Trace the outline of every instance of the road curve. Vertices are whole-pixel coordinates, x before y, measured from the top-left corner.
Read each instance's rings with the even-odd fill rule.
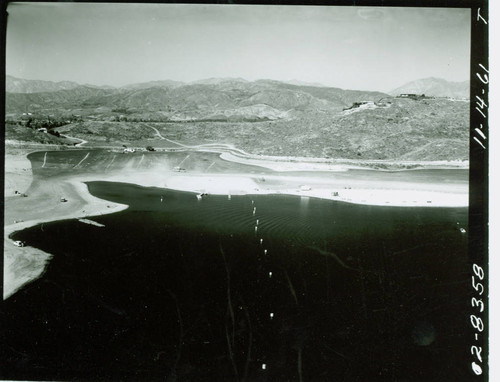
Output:
[[[74,137],[68,135],[62,134],[59,135],[61,136],[70,139],[78,140],[81,142],[77,144],[75,144],[75,147],[80,147],[89,142],[80,138]]]
[[[161,139],[180,146],[183,147],[191,147],[186,145],[185,145],[175,141],[168,139],[164,137],[160,134],[159,130],[152,126],[146,125],[155,131],[157,136]]]

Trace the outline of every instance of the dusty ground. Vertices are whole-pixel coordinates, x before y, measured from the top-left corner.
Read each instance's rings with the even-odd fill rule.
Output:
[[[26,191],[30,185],[32,180],[31,167],[31,163],[24,155],[6,154],[5,158],[6,168],[4,187],[5,197],[13,196],[15,191],[22,193]]]
[[[336,200],[352,203],[377,205],[466,207],[468,202],[468,188],[466,184],[426,184],[395,182],[384,182],[350,179],[348,188],[343,180],[338,180],[334,177],[326,179],[313,171],[309,171],[300,177],[289,176],[284,173],[263,177],[250,174],[192,174],[154,169],[144,170],[135,170],[126,167],[117,172],[87,175],[85,176],[76,174],[70,177],[52,177],[48,180],[32,180],[31,163],[25,156],[32,151],[36,151],[36,147],[15,148],[6,149],[4,237],[4,299],[10,296],[23,285],[38,278],[43,272],[50,255],[32,247],[16,247],[9,237],[13,232],[45,222],[110,213],[124,209],[126,206],[98,199],[89,194],[86,185],[82,182],[94,180],[118,181],[199,193],[204,192],[215,194],[262,194],[279,193]],[[26,192],[27,198],[16,195],[13,191]],[[330,170],[338,171],[343,169],[336,166]],[[67,198],[67,202],[61,202],[61,197]],[[46,146],[37,149],[47,150]],[[307,183],[307,188],[300,187]]]

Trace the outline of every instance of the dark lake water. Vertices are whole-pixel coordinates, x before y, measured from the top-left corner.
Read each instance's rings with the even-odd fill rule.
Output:
[[[16,233],[15,238],[55,255],[43,276],[4,302],[2,361],[4,378],[77,380],[282,381],[469,381],[469,338],[465,335],[470,277],[468,271],[467,236],[458,229],[468,225],[467,208],[408,208],[365,206],[284,195],[252,196],[208,196],[199,202],[193,194],[119,183],[89,182],[89,191],[101,198],[130,205],[129,209],[116,214],[91,217],[106,227],[98,227],[73,220],[45,224]]]

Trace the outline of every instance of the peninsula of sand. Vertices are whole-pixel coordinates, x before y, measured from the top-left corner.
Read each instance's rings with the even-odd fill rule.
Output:
[[[411,207],[468,207],[468,185],[466,181],[451,182],[407,180],[400,176],[386,179],[377,177],[377,170],[372,170],[373,176],[354,177],[347,170],[357,168],[355,164],[331,165],[315,164],[297,160],[293,162],[274,161],[269,157],[259,159],[236,156],[229,153],[209,153],[213,159],[202,158],[198,160],[195,154],[189,152],[176,154],[197,163],[186,169],[175,165],[177,159],[168,161],[170,153],[157,153],[139,152],[131,154],[116,151],[100,152],[99,156],[92,150],[70,150],[76,158],[77,163],[71,166],[71,171],[57,175],[57,163],[51,163],[52,151],[43,151],[43,160],[35,165],[26,157],[29,152],[52,149],[46,146],[27,148],[7,147],[5,163],[4,266],[4,299],[8,298],[23,286],[41,276],[52,255],[30,246],[17,247],[10,236],[15,232],[36,225],[58,220],[79,219],[82,224],[95,224],[90,217],[122,211],[127,206],[96,198],[89,193],[85,181],[103,181],[133,183],[138,185],[192,192],[194,196],[205,193],[225,195],[262,194],[286,194],[327,199],[339,202],[386,206]],[[40,170],[51,167],[52,172],[50,177],[45,178]],[[84,171],[86,163],[93,167]],[[205,161],[203,167],[198,166],[201,160]],[[258,167],[267,171],[258,173]],[[443,164],[434,162],[435,167]]]

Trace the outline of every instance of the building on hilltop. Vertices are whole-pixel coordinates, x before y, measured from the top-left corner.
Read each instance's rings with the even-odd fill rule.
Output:
[[[431,98],[425,96],[427,95],[423,94],[405,93],[401,93],[401,94],[396,97],[399,98],[409,98],[414,100],[418,100],[427,98]]]

